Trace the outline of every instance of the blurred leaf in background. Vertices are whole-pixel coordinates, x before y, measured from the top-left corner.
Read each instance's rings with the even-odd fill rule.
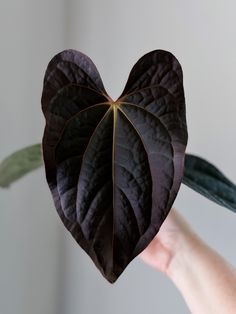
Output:
[[[10,186],[10,184],[19,179],[28,173],[42,166],[43,163],[41,149],[41,144],[34,144],[36,145],[29,146],[17,151],[6,158],[0,163],[0,187],[4,188]]]
[[[235,212],[236,212],[236,185],[229,180],[222,172],[209,162],[199,157],[189,154],[185,154],[185,168],[184,172],[183,183],[200,194],[214,202]],[[0,187],[5,188],[10,186],[15,181],[32,171],[35,170],[43,165],[43,161],[41,148],[41,144],[34,144],[36,145],[29,146],[17,151],[6,158],[0,163]]]

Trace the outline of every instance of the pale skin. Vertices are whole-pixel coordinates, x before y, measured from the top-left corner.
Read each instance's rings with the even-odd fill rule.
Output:
[[[193,232],[189,226],[177,211],[172,209],[162,226],[158,234],[145,250],[139,255],[144,262],[167,275],[173,282],[180,291],[192,314],[236,314],[236,270],[223,259],[220,255],[210,248]]]

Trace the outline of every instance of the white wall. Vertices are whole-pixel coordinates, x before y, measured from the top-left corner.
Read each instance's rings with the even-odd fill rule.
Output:
[[[59,240],[63,238],[64,233],[59,233],[61,225],[53,207],[50,194],[45,181],[42,169],[27,177],[15,184],[8,190],[0,190],[0,314],[49,314],[58,313],[59,288],[60,278],[61,249]],[[65,48],[65,11],[64,0],[42,0],[38,1],[26,0],[0,0],[0,131],[0,159],[17,149],[41,141],[44,124],[40,106],[43,76],[50,57],[60,50]]]
[[[236,5],[235,1],[145,0],[85,0],[46,0],[37,1],[23,0],[0,0],[0,30],[1,34],[0,83],[1,88],[0,99],[0,158],[25,145],[41,140],[44,122],[40,109],[40,102],[43,74],[50,57],[66,47],[78,49],[89,55],[97,65],[108,91],[114,99],[121,93],[131,68],[138,58],[150,50],[159,48],[169,50],[176,55],[183,67],[189,131],[188,152],[196,153],[212,161],[236,182],[235,162],[236,157],[235,136],[235,119],[236,109],[234,100],[236,61],[236,45],[235,40],[236,24],[235,15]],[[151,314],[189,313],[177,290],[165,277],[144,265],[137,259],[131,263],[115,285],[107,284],[90,260],[65,230],[55,212],[42,170],[13,185],[9,191],[0,191],[0,313],[9,314],[75,314],[116,314],[120,313]],[[236,215],[204,199],[183,186],[175,205],[203,238],[233,264],[236,265],[236,252],[234,242],[236,235]]]

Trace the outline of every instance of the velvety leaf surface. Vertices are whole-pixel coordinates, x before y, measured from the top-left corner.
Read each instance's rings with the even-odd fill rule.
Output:
[[[180,65],[174,56],[168,52],[159,50],[148,53],[137,62],[131,72],[122,95],[115,102],[108,96],[95,66],[89,58],[80,52],[68,50],[56,55],[49,64],[45,75],[42,99],[42,106],[46,121],[46,125],[43,140],[43,150],[47,180],[53,196],[56,208],[65,226],[84,250],[88,253],[107,280],[114,282],[133,258],[139,254],[150,242],[156,234],[171,208],[182,181],[187,134],[182,72]]]
[[[42,166],[43,161],[41,151],[41,144],[34,144],[36,145],[26,147],[22,149],[15,152],[3,160],[0,164],[0,187],[9,187],[11,183],[19,179],[28,173]]]
[[[236,185],[226,178],[222,172],[221,172],[214,166],[207,161],[199,157],[192,155],[186,154],[185,161],[185,169],[184,173],[183,182],[185,184],[197,192],[201,194],[214,202],[231,210],[236,212]]]

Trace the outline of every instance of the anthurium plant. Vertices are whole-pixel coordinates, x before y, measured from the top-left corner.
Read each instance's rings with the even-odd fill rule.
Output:
[[[126,267],[136,256],[144,250],[158,232],[171,208],[182,182],[214,202],[236,212],[236,186],[229,180],[214,166],[202,158],[185,153],[188,138],[186,119],[182,69],[177,59],[168,51],[156,50],[146,54],[132,68],[123,92],[117,100],[112,100],[105,89],[97,69],[89,57],[75,50],[67,50],[58,54],[50,61],[45,74],[42,97],[42,108],[46,123],[42,143],[27,147],[6,158],[0,165],[0,187],[8,187],[11,183],[44,164],[48,184],[51,191],[56,209],[63,223],[80,246],[87,252],[103,275],[110,283],[115,282]]]

